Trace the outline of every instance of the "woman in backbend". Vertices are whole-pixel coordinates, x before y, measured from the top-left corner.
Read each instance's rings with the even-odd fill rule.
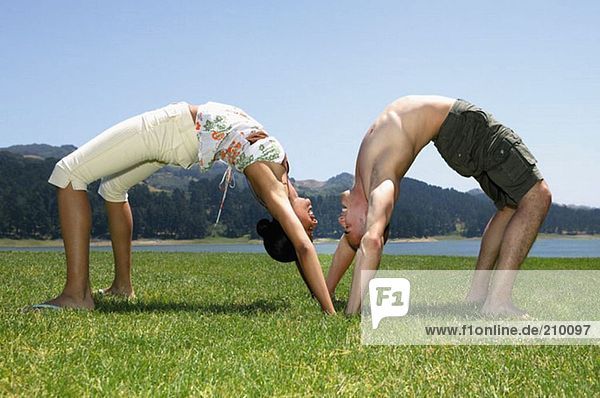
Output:
[[[222,160],[245,175],[258,200],[265,206],[273,218],[272,223],[262,219],[257,227],[259,234],[264,237],[267,250],[271,256],[281,261],[295,261],[311,293],[317,298],[324,312],[335,313],[312,240],[312,229],[317,225],[309,200],[298,196],[288,179],[289,166],[285,152],[278,141],[267,134],[260,124],[241,110],[233,106],[211,102],[198,106],[180,102],[130,118],[108,129],[57,163],[49,181],[57,187],[59,215],[66,256],[67,278],[63,291],[56,297],[33,308],[69,308],[94,309],[94,304],[89,277],[89,239],[91,227],[91,212],[86,190],[91,182],[101,178],[99,193],[105,200],[115,264],[115,277],[111,286],[101,293],[133,297],[134,292],[131,283],[131,241],[133,224],[131,210],[127,200],[127,190],[168,163],[188,168],[198,162],[202,170],[207,170],[216,160]]]

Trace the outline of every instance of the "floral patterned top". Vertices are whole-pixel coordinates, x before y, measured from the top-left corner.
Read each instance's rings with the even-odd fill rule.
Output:
[[[196,129],[199,142],[199,149],[198,154],[200,167],[202,171],[208,170],[214,162],[220,160],[227,163],[241,172],[249,165],[258,161],[265,161],[281,163],[285,160],[285,153],[282,146],[275,138],[268,136],[251,144],[245,137],[260,131],[265,132],[263,126],[240,109],[234,106],[213,102],[209,102],[199,106],[196,119]]]

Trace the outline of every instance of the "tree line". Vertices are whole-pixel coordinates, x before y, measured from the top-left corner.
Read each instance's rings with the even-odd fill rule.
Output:
[[[207,179],[191,180],[181,188],[161,190],[146,184],[138,184],[129,191],[129,198],[134,218],[134,238],[185,239],[195,239],[213,235],[236,237],[247,235],[257,239],[255,225],[260,218],[269,217],[265,209],[257,202],[249,189],[242,184],[229,190],[219,225],[214,227],[222,194],[218,189],[220,176]],[[60,232],[55,190],[47,181],[57,159],[35,159],[0,151],[0,237],[16,239],[55,239],[60,237]],[[451,189],[444,189],[405,177],[400,188],[401,195],[392,216],[390,238],[398,238],[456,234],[469,237],[481,235],[489,219],[495,210],[490,200],[480,196],[474,196]],[[558,233],[582,233],[595,234],[600,232],[600,209],[577,209],[553,204],[541,232]],[[317,238],[339,238],[343,232],[337,221],[340,210],[338,193],[332,194],[330,190],[324,189],[325,194],[320,195],[312,191],[310,196],[319,224],[315,234]],[[90,185],[88,192],[92,208],[93,221],[92,236],[96,238],[108,238],[108,228],[103,201],[97,193],[98,182]]]

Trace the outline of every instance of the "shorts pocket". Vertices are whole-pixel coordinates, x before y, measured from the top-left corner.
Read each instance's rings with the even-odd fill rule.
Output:
[[[537,162],[536,158],[534,156],[525,145],[523,142],[521,142],[517,144],[516,143],[515,148],[519,154],[523,157],[528,164],[532,166],[536,164]]]
[[[475,163],[470,154],[468,150],[458,150],[448,157],[447,162],[451,168],[463,176],[468,177],[475,175],[476,171],[476,167]]]
[[[530,171],[537,161],[522,141],[516,134],[512,133],[502,138],[501,142],[498,143],[496,147],[492,152],[490,169],[496,169],[507,177],[513,182],[517,181],[526,173]]]
[[[477,174],[477,165],[472,153],[473,151],[473,133],[474,127],[470,125],[466,125],[464,129],[455,133],[455,135],[450,142],[445,145],[443,156],[450,167],[463,176],[469,177]]]

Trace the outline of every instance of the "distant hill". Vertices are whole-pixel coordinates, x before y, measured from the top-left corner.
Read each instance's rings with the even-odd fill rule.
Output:
[[[295,180],[294,182],[297,190],[307,196],[318,195],[338,195],[342,192],[351,188],[354,183],[354,176],[349,173],[342,173],[333,177],[332,177],[326,181],[308,180]]]
[[[218,163],[207,173],[200,173],[198,166],[187,170],[175,167],[166,167],[130,190],[130,196],[136,222],[134,232],[135,237],[160,238],[200,238],[215,232],[213,228],[221,197],[218,186],[226,166]],[[57,159],[75,149],[71,146],[54,147],[36,144],[15,146],[0,150],[0,217],[0,237],[21,238],[56,238],[59,232],[54,188],[46,182]],[[391,219],[391,238],[416,237],[451,234],[466,236],[480,236],[489,219],[495,210],[491,200],[480,190],[472,190],[466,193],[434,186],[409,178],[403,178],[401,185],[401,193]],[[354,177],[348,173],[342,173],[325,181],[309,180],[294,181],[299,193],[311,198],[319,224],[314,237],[338,238],[342,232],[337,220],[340,211],[339,194],[353,185]],[[236,173],[236,188],[229,191],[221,222],[216,233],[230,237],[248,234],[256,237],[255,224],[257,220],[268,215],[248,190],[246,181],[240,173]],[[600,234],[600,209],[594,209],[553,204],[541,232],[568,234]],[[108,230],[101,198],[94,193],[98,188],[96,182],[90,188],[94,220],[93,236],[105,238]]]
[[[194,166],[189,169],[172,166],[166,166],[148,178],[145,183],[159,190],[170,190],[179,189],[186,190],[190,181],[209,180],[222,176],[227,167],[223,162],[216,162],[212,168],[206,172],[200,172],[199,167]],[[322,182],[314,180],[292,180],[297,188],[307,195],[334,193],[342,192],[352,186],[354,179],[352,174],[343,173]],[[30,144],[28,145],[16,145],[0,149],[0,151],[6,151],[32,158],[46,159],[51,158],[60,159],[78,148],[72,145],[53,146],[45,144]],[[243,175],[235,173],[236,185],[243,189],[247,187]]]
[[[4,148],[0,148],[0,151],[5,151],[29,157],[40,158],[40,159],[53,158],[60,159],[78,148],[72,145],[63,145],[59,147],[43,144],[30,144],[28,145],[15,145]]]

